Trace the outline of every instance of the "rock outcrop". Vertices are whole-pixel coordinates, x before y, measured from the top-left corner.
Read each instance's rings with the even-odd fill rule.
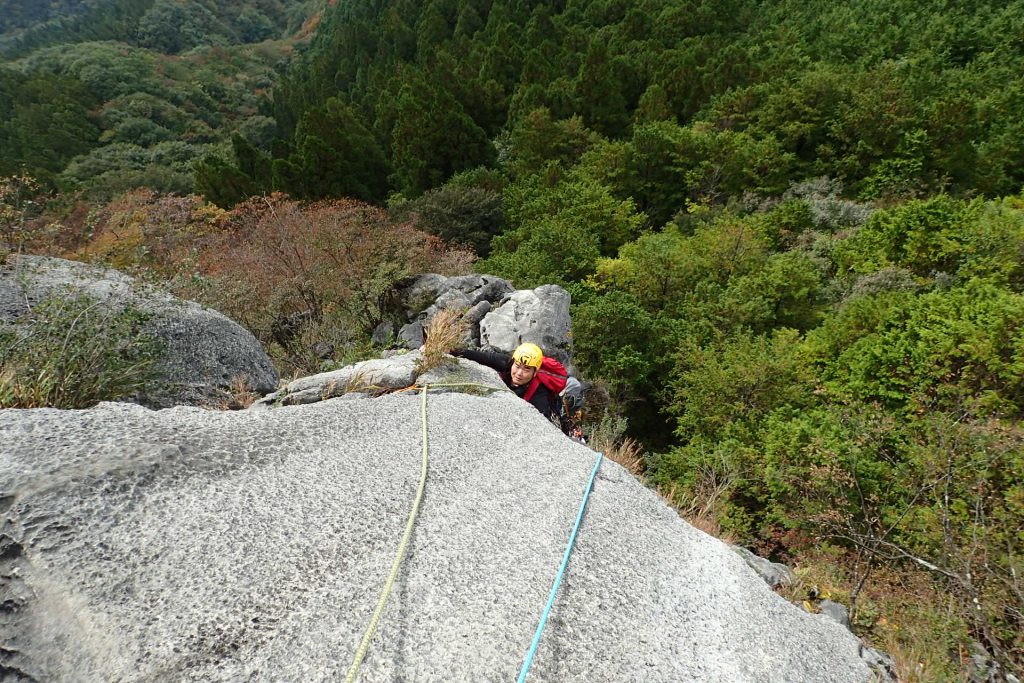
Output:
[[[402,308],[400,316],[408,321],[397,330],[388,322],[375,332],[375,341],[382,344],[390,334],[395,334],[400,344],[409,349],[415,349],[423,344],[423,328],[437,311],[452,308],[466,311],[464,318],[469,325],[465,345],[511,353],[520,343],[531,342],[540,345],[546,353],[571,366],[572,346],[571,342],[570,297],[566,290],[556,285],[545,285],[532,290],[518,290],[507,280],[488,275],[449,277],[436,274],[424,274],[412,279],[400,287],[398,299]]]
[[[360,400],[335,399],[265,410],[218,412],[185,407],[154,411],[136,405],[107,403],[83,411],[0,410],[0,573],[3,577],[0,628],[6,676],[40,680],[334,681],[344,677],[385,580],[419,479],[422,446],[421,395],[397,392]],[[597,454],[570,440],[510,391],[447,387],[447,393],[430,393],[426,413],[430,462],[426,493],[407,557],[359,676],[360,681],[507,681],[515,678],[547,598]],[[874,678],[856,637],[826,616],[807,613],[775,595],[730,547],[690,526],[622,468],[607,460],[601,466],[571,561],[528,679],[533,682],[649,681],[866,683]],[[429,380],[443,383],[463,369],[453,363],[434,371]]]
[[[0,324],[12,322],[27,311],[28,307],[47,297],[65,292],[82,293],[121,305],[130,305],[155,314],[150,324],[152,332],[162,341],[165,349],[161,380],[154,384],[140,400],[149,406],[196,405],[218,400],[234,381],[244,378],[250,391],[263,394],[277,389],[278,375],[265,351],[252,334],[218,312],[146,287],[118,271],[67,260],[35,256],[10,257],[7,263],[0,266]]]
[[[282,388],[257,400],[250,409],[310,404],[336,397],[359,398],[378,396],[385,393],[413,388],[413,384],[474,384],[497,390],[508,390],[495,371],[469,361],[461,362],[450,356],[436,369],[425,372],[421,370],[421,354],[417,352],[399,353],[385,358],[367,360],[340,369],[300,378],[288,383]],[[454,389],[439,385],[434,391],[448,391]]]
[[[567,291],[556,285],[545,285],[532,290],[518,290],[493,311],[484,316],[480,323],[480,347],[511,351],[522,342],[532,342],[544,349],[545,354],[553,356],[566,365],[571,365],[571,325],[569,313],[570,297]]]
[[[414,350],[422,345],[424,326],[437,311],[451,308],[470,311],[470,320],[476,319],[468,331],[467,344],[479,345],[479,321],[495,304],[515,292],[514,286],[506,280],[488,275],[476,275],[449,277],[438,274],[429,273],[412,277],[398,286],[398,310],[392,311],[399,320],[398,329],[390,322],[383,323],[374,334],[374,340],[381,344],[392,334],[403,347]]]
[[[793,572],[790,568],[783,564],[772,562],[755,554],[747,549],[740,546],[732,546],[733,550],[773,589],[782,587],[792,583],[795,577]]]

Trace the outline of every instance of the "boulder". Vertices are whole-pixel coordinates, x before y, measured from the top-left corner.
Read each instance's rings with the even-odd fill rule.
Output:
[[[423,328],[437,311],[448,309],[466,310],[469,327],[465,341],[478,346],[480,335],[479,322],[489,309],[515,291],[513,285],[506,280],[487,275],[474,275],[447,277],[437,274],[423,274],[410,279],[398,286],[399,294],[398,299],[402,307],[400,316],[405,322],[399,330],[398,339],[405,348],[415,349],[423,344]]]
[[[390,321],[383,321],[376,326],[371,336],[371,341],[378,346],[383,346],[389,344],[395,335],[395,325]]]
[[[184,407],[153,411],[137,405],[105,403],[88,410],[0,410],[0,583],[5,672],[14,679],[69,680],[335,681],[345,676],[385,582],[420,479],[425,444],[429,459],[426,491],[404,560],[359,674],[360,682],[514,680],[532,640],[598,454],[571,440],[492,377],[477,376],[499,388],[443,387],[444,393],[393,392],[357,401],[340,398],[265,410],[223,412]],[[774,594],[730,547],[688,525],[653,492],[607,459],[600,466],[568,567],[530,671],[531,683],[624,681],[868,683],[874,675],[857,638],[834,621],[806,612]],[[446,363],[429,373],[431,382],[459,383],[464,367]]]
[[[971,644],[970,664],[968,668],[968,674],[967,683],[1020,683],[1021,679],[1010,672],[993,659],[985,647],[977,642]]]
[[[491,311],[492,305],[489,301],[485,300],[479,302],[472,307],[464,314],[463,319],[467,325],[467,330],[464,340],[466,347],[480,347],[480,323],[485,316]]]
[[[493,302],[498,301],[516,289],[509,281],[489,275],[472,275],[448,277],[437,274],[424,274],[415,277],[400,286],[400,299],[410,315],[416,315],[439,300],[444,298],[464,300],[471,306],[485,300]]]
[[[865,646],[862,646],[859,653],[862,660],[875,672],[876,680],[880,683],[891,683],[898,680],[896,669],[896,663],[892,656],[879,650]],[[1007,679],[1006,683],[1020,683],[1019,681]]]
[[[398,341],[402,343],[406,349],[417,349],[424,344],[424,322],[421,320],[416,320],[401,327],[398,334]]]
[[[439,296],[447,289],[449,278],[440,274],[428,273],[413,277],[397,285],[399,300],[404,309],[406,320],[413,320],[436,301]]]
[[[571,363],[572,346],[571,342],[570,295],[566,290],[556,285],[545,285],[532,290],[519,290],[513,293],[499,306],[484,317],[480,324],[480,337],[481,347],[510,352],[521,343],[531,342],[540,346],[547,355],[551,355],[569,367]]]
[[[749,550],[740,546],[732,546],[733,550],[773,589],[793,583],[795,577],[793,571],[784,564],[772,562],[755,554]]]
[[[851,624],[849,612],[845,606],[828,599],[822,599],[818,606],[820,613],[830,618],[848,628],[850,628]]]
[[[263,394],[277,388],[278,374],[265,351],[252,334],[216,311],[174,297],[146,286],[118,271],[88,264],[60,259],[25,255],[9,258],[5,265],[0,266],[0,324],[10,323],[28,311],[30,306],[49,296],[66,292],[84,293],[118,305],[131,305],[155,315],[149,324],[152,331],[163,343],[165,350],[161,379],[138,400],[153,407],[167,407],[171,405],[199,405],[220,400],[234,381],[244,378],[250,391]]]

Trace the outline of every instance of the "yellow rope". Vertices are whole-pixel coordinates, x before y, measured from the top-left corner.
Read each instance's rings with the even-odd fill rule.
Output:
[[[479,383],[465,382],[461,383],[433,383],[428,385],[432,388],[443,387],[476,387],[486,389],[493,391],[500,391],[506,387],[496,387],[496,386]]]
[[[419,385],[421,391],[422,439],[423,448],[422,453],[421,476],[418,488],[397,553],[393,561],[390,573],[380,596],[375,610],[368,625],[345,679],[346,683],[353,683],[357,676],[381,617],[407,551],[412,531],[424,493],[427,476],[428,464],[427,393],[429,388],[445,387],[473,386],[496,391],[497,387],[475,383],[439,383]],[[414,385],[400,391],[404,391],[417,387]]]
[[[391,570],[373,615],[346,676],[345,683],[354,683],[362,662],[367,652],[407,550],[413,527],[423,497],[427,477],[428,461],[427,416],[427,392],[429,385],[423,385],[421,394],[422,434],[423,445],[420,482],[404,532],[402,539],[392,565]]]

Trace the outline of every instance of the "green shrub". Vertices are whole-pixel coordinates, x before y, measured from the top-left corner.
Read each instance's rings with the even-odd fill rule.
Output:
[[[636,400],[639,394],[651,391],[651,376],[656,359],[651,351],[651,346],[657,332],[653,317],[636,303],[633,297],[622,291],[614,291],[593,297],[573,308],[573,320],[575,359],[588,378],[600,378],[606,382],[610,393],[620,402]]]
[[[910,201],[887,210],[874,213],[861,229],[836,247],[835,256],[839,272],[869,273],[891,265],[904,267],[922,277],[932,276],[936,272],[955,273],[964,258],[966,246],[983,205],[977,202],[965,202],[943,195],[923,200]]]
[[[417,216],[417,227],[450,243],[470,247],[478,256],[485,257],[490,253],[490,239],[504,228],[505,220],[501,193],[473,187],[447,185],[429,191],[417,199],[409,202],[405,208]]]
[[[100,401],[130,398],[157,377],[162,356],[162,345],[146,328],[151,315],[129,306],[117,307],[80,293],[66,293],[48,298],[36,305],[13,325],[0,330],[0,408],[34,408],[38,407],[79,408],[89,407]]]
[[[510,228],[491,242],[493,250],[489,258],[478,265],[478,271],[492,273],[511,280],[521,289],[551,283],[562,284],[582,280],[594,273],[598,259],[615,253],[620,246],[636,238],[645,219],[635,208],[632,200],[619,200],[612,195],[608,187],[590,179],[572,178],[551,186],[538,177],[509,187],[504,194]]]
[[[808,337],[810,353],[825,362],[820,371],[831,396],[881,402],[892,409],[904,409],[911,415],[936,409],[962,411],[971,415],[1004,415],[1018,417],[1024,412],[1024,359],[1020,353],[1024,335],[1024,297],[992,283],[973,280],[961,287],[917,295],[899,292],[854,300]]]
[[[720,344],[703,347],[691,344],[683,345],[677,351],[675,369],[666,381],[675,398],[667,411],[676,417],[676,434],[686,442],[699,437],[715,440],[734,438],[749,444],[761,420],[777,409],[787,406],[797,408],[815,404],[814,381],[801,357],[800,335],[795,331],[783,329],[768,335],[737,335]]]

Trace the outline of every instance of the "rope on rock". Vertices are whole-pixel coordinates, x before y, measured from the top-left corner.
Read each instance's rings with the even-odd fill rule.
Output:
[[[421,477],[409,516],[389,574],[378,600],[376,607],[346,675],[345,683],[354,683],[376,630],[408,549],[413,528],[423,499],[428,472],[429,458],[427,407],[428,389],[436,387],[465,387],[469,386],[498,391],[497,387],[476,383],[439,383],[419,385],[421,392],[422,442]],[[557,575],[531,645],[521,669],[517,683],[524,683],[554,602],[559,587],[567,566],[589,497],[604,454],[599,454],[584,492],[584,496]]]
[[[555,580],[552,586],[546,606],[539,622],[529,650],[526,656],[517,679],[517,683],[524,683],[536,652],[538,648],[542,634],[553,606],[556,595],[566,569],[583,516],[598,471],[604,455],[599,453],[589,480],[585,489],[583,499],[563,557],[562,562]]]
[[[476,383],[455,383],[445,384],[421,384],[422,445],[421,478],[398,550],[393,561],[389,575],[380,595],[377,605],[346,675],[345,683],[354,683],[374,635],[407,551],[413,528],[424,494],[427,477],[429,457],[427,410],[427,393],[430,388],[439,387],[474,386],[497,391],[497,387]]]
[[[371,619],[345,679],[346,683],[353,683],[357,677],[361,664],[364,659],[405,556],[413,528],[425,490],[428,468],[427,407],[427,392],[430,385],[423,385],[421,393],[422,436],[423,450],[422,448],[421,477],[416,494],[398,550],[392,564],[391,570]]]

